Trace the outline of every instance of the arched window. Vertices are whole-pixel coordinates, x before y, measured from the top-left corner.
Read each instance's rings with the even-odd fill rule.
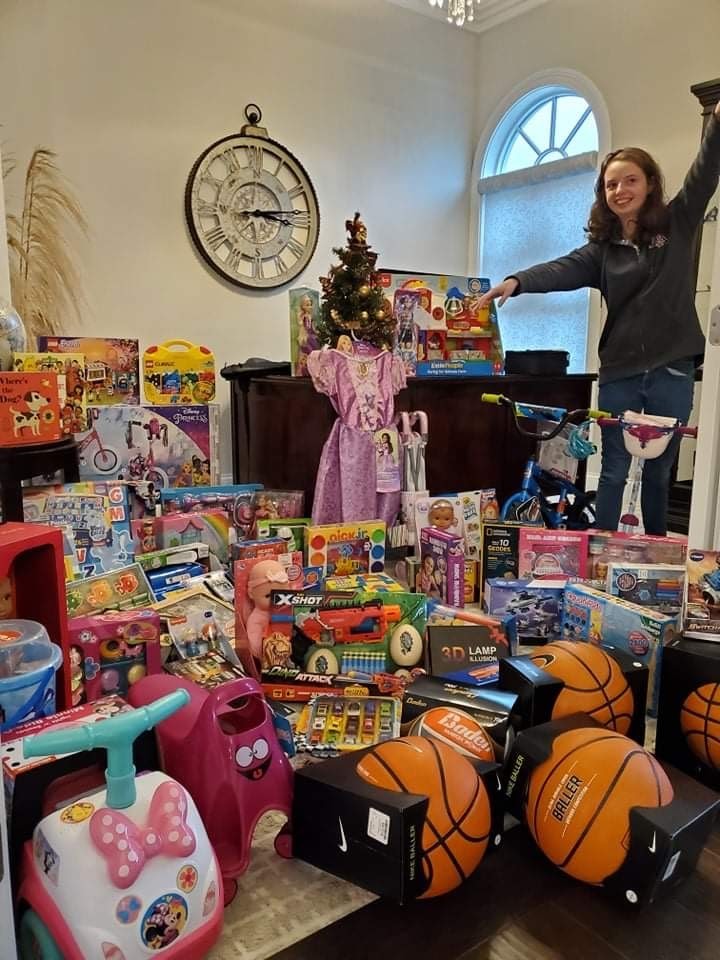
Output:
[[[544,84],[519,97],[506,111],[491,134],[482,159],[480,179],[477,186],[480,196],[480,274],[495,282],[524,267],[561,256],[584,242],[584,228],[592,201],[598,149],[598,129],[594,113],[587,100],[571,87]],[[586,290],[565,293],[522,297],[508,301],[499,314],[505,349],[567,349],[570,353],[570,373],[586,370],[587,329],[589,296]]]

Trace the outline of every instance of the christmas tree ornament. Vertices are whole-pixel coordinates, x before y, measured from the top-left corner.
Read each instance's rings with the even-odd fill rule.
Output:
[[[362,298],[367,297],[370,293],[370,286],[366,284],[362,284],[358,289],[358,295]]]
[[[369,315],[367,311],[361,311],[359,315],[359,318],[362,323],[365,323],[369,319]]]
[[[385,316],[386,315],[384,310],[380,309],[375,312],[375,318],[379,321],[380,321],[384,320]]]

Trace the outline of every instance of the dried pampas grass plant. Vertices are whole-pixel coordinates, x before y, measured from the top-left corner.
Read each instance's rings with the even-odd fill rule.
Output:
[[[35,149],[26,173],[23,208],[21,215],[7,214],[7,235],[10,258],[11,301],[25,323],[28,338],[56,334],[80,322],[82,298],[79,273],[74,261],[70,241],[78,236],[87,237],[87,225],[82,211],[56,164],[56,154],[48,149]],[[14,160],[3,161],[3,177],[9,175],[15,167]]]

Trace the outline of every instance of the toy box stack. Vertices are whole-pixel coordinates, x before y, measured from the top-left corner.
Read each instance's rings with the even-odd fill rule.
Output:
[[[476,302],[491,287],[488,279],[424,274],[407,274],[380,270],[379,277],[397,325],[395,349],[404,362],[408,376],[473,376],[499,374],[503,372],[503,351],[494,305],[480,309]]]

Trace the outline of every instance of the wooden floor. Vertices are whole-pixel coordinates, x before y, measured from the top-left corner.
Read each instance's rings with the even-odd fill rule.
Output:
[[[720,960],[720,824],[716,827],[694,873],[665,898],[639,912],[610,901],[603,893],[568,878],[544,860],[520,826],[507,833],[501,850],[487,859],[472,878],[451,895],[425,902],[418,901],[403,908],[379,900],[276,955],[276,960],[435,960],[619,960]]]

